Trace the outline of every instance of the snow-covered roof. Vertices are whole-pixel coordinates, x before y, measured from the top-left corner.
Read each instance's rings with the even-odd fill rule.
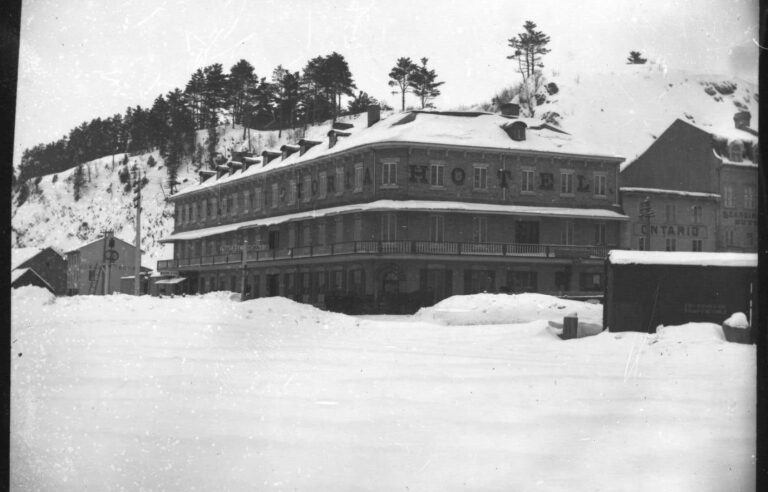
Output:
[[[705,266],[741,267],[757,267],[757,253],[726,253],[704,252],[677,252],[655,251],[617,250],[610,250],[608,257],[609,264],[636,264],[659,265],[682,265]]]
[[[492,151],[514,150],[569,155],[586,155],[619,162],[624,159],[614,154],[607,154],[604,148],[580,140],[560,130],[554,131],[543,121],[523,118],[515,120],[494,113],[486,113],[410,111],[403,113],[397,113],[381,120],[370,127],[362,129],[340,140],[331,148],[327,139],[320,144],[311,147],[303,154],[296,152],[284,158],[278,158],[263,166],[253,166],[244,171],[239,170],[218,179],[211,178],[199,184],[187,187],[175,194],[175,198],[211,187],[288,166],[311,161],[368,145],[390,143],[413,144],[429,144],[457,148],[486,149]],[[523,121],[527,126],[526,139],[521,141],[512,140],[502,127],[512,121]]]
[[[65,254],[76,252],[85,247],[89,246],[98,242],[104,241],[105,237],[102,236],[76,247],[66,252]],[[114,239],[123,242],[123,243],[132,247],[134,246],[133,244],[117,237],[118,236],[113,236]],[[146,251],[142,250],[142,255]]]
[[[379,200],[374,202],[346,205],[263,218],[254,220],[176,233],[160,240],[162,242],[189,240],[250,228],[274,225],[287,222],[341,214],[377,211],[420,211],[500,214],[512,214],[516,215],[613,220],[628,220],[627,216],[612,210],[593,208],[575,208],[510,205],[448,201],[399,200]]]
[[[745,141],[749,141],[755,143],[758,141],[755,130],[750,131],[736,127],[731,120],[730,124],[712,125],[702,124],[686,121],[686,123],[714,136],[726,139],[729,143],[736,140]]]
[[[623,193],[634,193],[655,194],[659,194],[681,196],[696,198],[720,199],[720,194],[674,190],[637,187],[620,187],[620,191]]]
[[[12,270],[16,268],[20,265],[42,252],[43,248],[31,247],[26,247],[22,248],[11,248],[11,268]]]
[[[47,281],[41,276],[32,268],[22,268],[16,269],[11,271],[11,284],[12,284],[27,272],[30,272],[42,281],[47,287],[51,292],[56,292],[55,291],[48,281]]]

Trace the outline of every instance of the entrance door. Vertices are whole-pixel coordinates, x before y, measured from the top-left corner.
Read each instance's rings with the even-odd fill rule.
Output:
[[[279,274],[272,274],[266,276],[266,280],[267,296],[270,297],[279,295]]]
[[[516,221],[516,242],[522,244],[539,244],[539,223],[536,221]]]

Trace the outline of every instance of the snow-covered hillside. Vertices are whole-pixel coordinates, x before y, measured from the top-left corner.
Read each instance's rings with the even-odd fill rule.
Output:
[[[44,176],[38,185],[29,180],[30,196],[21,206],[17,206],[18,195],[13,195],[12,226],[12,247],[53,247],[63,252],[100,237],[104,229],[112,229],[118,237],[133,244],[135,236],[135,218],[133,204],[133,193],[124,191],[119,175],[125,154],[116,154],[84,163],[85,183],[80,200],[74,201],[74,168],[60,173]],[[151,153],[129,156],[128,168],[136,164],[146,175],[148,183],[142,190],[143,213],[142,218],[142,248],[147,254],[143,263],[154,268],[156,260],[172,257],[171,246],[159,243],[160,239],[170,234],[173,226],[173,208],[168,202],[167,174],[162,157],[155,151]],[[285,143],[293,142],[301,138],[324,139],[332,124],[329,120],[322,124],[308,127],[305,133],[302,129],[277,131],[245,131],[242,126],[221,126],[218,130],[219,139],[217,151],[226,157],[236,150],[247,150],[249,137],[251,151],[259,152],[267,148],[278,148]],[[196,182],[198,178],[193,164],[186,160],[179,170],[180,190]],[[362,114],[339,119],[357,126],[368,124],[366,116]],[[200,130],[196,142],[203,148],[207,147],[208,131]],[[150,155],[157,163],[153,168],[147,165]]]
[[[668,69],[661,64],[651,63],[643,65],[619,65],[607,73],[580,73],[574,70],[545,72],[546,81],[556,83],[557,93],[548,95],[545,103],[537,108],[536,115],[540,116],[546,113],[558,113],[562,128],[575,136],[602,145],[607,151],[626,158],[624,166],[640,154],[677,118],[689,121],[705,128],[711,127],[715,133],[718,128],[734,128],[733,114],[746,109],[752,114],[751,127],[757,130],[758,110],[758,86],[736,78],[729,78],[718,75],[697,74]]]

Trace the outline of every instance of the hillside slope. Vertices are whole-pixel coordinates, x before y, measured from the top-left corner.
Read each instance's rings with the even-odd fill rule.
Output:
[[[112,229],[120,239],[133,243],[135,236],[135,212],[132,192],[126,192],[119,176],[125,154],[116,154],[84,163],[85,181],[79,201],[74,200],[74,168],[60,173],[43,176],[38,186],[29,181],[30,197],[18,207],[18,193],[13,194],[12,227],[12,247],[37,247],[50,246],[64,252],[97,238],[106,229]],[[172,246],[159,243],[161,238],[170,234],[173,227],[173,206],[168,202],[167,171],[157,150],[149,153],[129,156],[128,168],[136,164],[149,181],[142,191],[143,214],[142,219],[142,249],[147,253],[142,263],[154,269],[157,260],[172,257]],[[249,137],[251,150],[258,153],[267,148],[279,148],[282,144],[295,141],[301,138],[324,139],[331,126],[331,121],[308,127],[305,133],[302,129],[277,131],[244,131],[242,126],[221,126],[218,130],[218,152],[226,156],[237,150],[247,150]],[[193,164],[187,159],[179,169],[179,190],[198,181],[198,177]],[[356,115],[339,119],[357,126],[366,125],[366,115]],[[207,131],[202,130],[197,133],[197,144],[206,147],[208,138]],[[146,165],[151,154],[157,163],[153,168]]]
[[[555,82],[558,92],[548,96],[546,102],[537,108],[537,116],[552,113],[559,115],[561,127],[568,132],[601,145],[609,152],[625,157],[624,167],[641,153],[677,118],[689,121],[717,133],[718,128],[733,128],[733,114],[746,109],[752,114],[751,127],[757,129],[758,109],[758,86],[736,78],[669,70],[658,64],[650,63],[645,65],[620,65],[608,73],[580,73],[574,70],[545,74],[547,82]]]

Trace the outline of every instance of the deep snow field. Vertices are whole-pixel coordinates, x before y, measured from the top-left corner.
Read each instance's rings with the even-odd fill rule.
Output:
[[[36,287],[23,287],[12,291],[12,348],[11,478],[12,490],[84,490],[515,491],[535,490],[558,491],[753,491],[755,486],[755,347],[725,342],[718,325],[698,324],[661,328],[657,334],[609,333],[563,342],[546,323],[574,311],[584,319],[599,320],[599,306],[568,302],[537,295],[486,295],[455,297],[413,316],[352,317],[325,312],[278,297],[237,303],[228,292],[165,299],[125,296],[54,298]]]

